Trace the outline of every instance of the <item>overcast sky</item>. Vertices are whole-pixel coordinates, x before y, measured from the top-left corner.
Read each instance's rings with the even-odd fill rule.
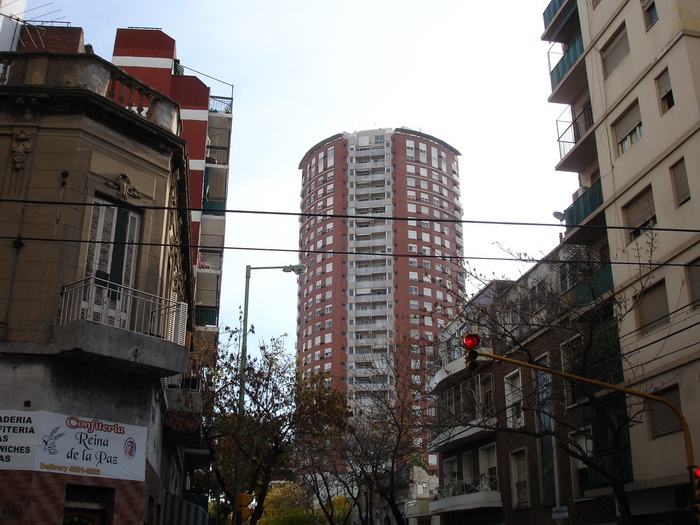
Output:
[[[459,150],[464,220],[474,220],[557,224],[551,213],[567,208],[578,185],[575,174],[553,171],[559,157],[555,122],[565,107],[547,103],[549,92],[548,44],[540,40],[547,0],[476,2],[465,0],[343,0],[206,0],[193,1],[28,0],[26,19],[55,20],[84,28],[85,39],[100,56],[110,60],[117,27],[158,27],[176,40],[178,57],[183,65],[234,85],[234,128],[227,209],[299,212],[300,173],[297,166],[308,149],[323,139],[339,132],[365,129],[408,127],[439,137]],[[288,333],[287,348],[293,348],[296,317],[296,283],[293,276],[274,270],[257,270],[251,275],[250,322],[258,328],[255,340]],[[558,242],[560,227],[480,226],[464,224],[465,256],[506,256],[502,248],[537,256],[550,252]],[[226,247],[295,250],[299,244],[297,218],[229,213],[227,225]],[[296,253],[230,250],[225,255],[221,317],[221,325],[236,325],[243,295],[245,265],[270,266],[298,263]],[[514,278],[528,267],[520,263],[472,262],[481,273]],[[214,95],[230,96],[231,87],[203,77]]]

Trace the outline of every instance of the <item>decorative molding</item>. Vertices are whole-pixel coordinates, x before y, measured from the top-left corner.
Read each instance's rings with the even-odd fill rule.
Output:
[[[127,174],[122,173],[109,179],[105,182],[106,185],[116,190],[116,194],[121,200],[126,200],[130,198],[137,199],[141,199],[143,196],[136,187],[137,186],[132,185],[130,178]]]
[[[12,156],[13,160],[13,170],[20,171],[24,169],[27,158],[32,149],[32,141],[33,135],[22,130],[18,133],[13,134]]]

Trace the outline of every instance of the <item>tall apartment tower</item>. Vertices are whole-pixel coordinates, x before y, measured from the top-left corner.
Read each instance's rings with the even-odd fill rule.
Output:
[[[463,248],[458,161],[459,151],[440,139],[410,128],[368,130],[334,135],[313,146],[304,156],[299,167],[302,171],[300,238],[301,261],[310,269],[299,281],[297,344],[299,366],[304,377],[325,372],[348,391],[350,400],[357,401],[387,387],[386,378],[377,375],[374,361],[391,352],[410,366],[414,384],[423,384],[425,367],[433,360],[433,342],[445,321],[454,315],[456,307],[455,294],[464,285],[459,263]]]
[[[551,101],[569,106],[558,122],[561,157],[557,170],[579,173],[580,188],[570,209],[566,212],[567,232],[563,243],[583,244],[603,230],[586,226],[606,226],[612,279],[616,292],[632,309],[621,318],[620,335],[626,387],[657,394],[673,402],[686,416],[692,437],[700,436],[700,412],[697,408],[700,379],[699,317],[700,285],[700,240],[697,227],[700,208],[700,5],[696,0],[552,0],[544,13],[544,40],[555,43],[564,56],[551,68]],[[645,523],[671,520],[688,507],[688,477],[683,428],[671,411],[651,402],[630,430],[633,482],[627,485],[633,514]]]
[[[232,96],[211,96],[209,87],[196,76],[185,75],[185,69],[177,59],[175,40],[158,29],[117,29],[112,63],[157,89],[179,103],[182,122],[182,136],[186,140],[189,160],[193,242],[192,256],[196,275],[195,319],[199,329],[216,334],[218,329],[225,222],[225,207],[227,192],[229,158],[232,124]]]

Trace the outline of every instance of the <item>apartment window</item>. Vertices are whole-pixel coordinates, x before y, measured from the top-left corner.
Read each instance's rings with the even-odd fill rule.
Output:
[[[673,410],[664,404],[650,400],[648,404],[649,412],[649,418],[651,429],[651,433],[654,438],[667,434],[680,431],[682,430],[682,425]],[[660,392],[654,394],[661,397],[674,404],[677,408],[681,409],[681,399],[678,385]]]
[[[675,105],[669,72],[665,69],[656,79],[656,83],[660,101],[662,110],[662,114],[666,112]]]
[[[604,76],[606,78],[611,74],[630,52],[629,43],[625,26],[623,25],[603,48],[601,52],[603,64]]]
[[[417,245],[413,244],[409,244],[408,247],[408,252],[411,253],[417,253]]]
[[[505,391],[507,424],[511,428],[519,428],[523,426],[524,422],[523,414],[522,383],[520,371],[515,371],[505,377]]]
[[[523,508],[529,506],[529,492],[527,466],[527,457],[525,449],[521,449],[510,454],[510,463],[512,490],[512,498],[513,506],[517,508]]]
[[[418,295],[418,287],[414,286],[409,286],[409,294],[412,295]]]
[[[690,194],[686,166],[684,159],[683,158],[670,167],[675,197],[677,205],[679,206],[690,199]]]
[[[654,0],[641,0],[644,14],[646,28],[649,29],[658,19],[658,13],[655,4]]]
[[[631,201],[623,208],[627,226],[633,229],[629,233],[631,241],[637,238],[646,230],[653,227],[656,223],[655,206],[651,187],[649,187]]]
[[[617,144],[618,154],[621,155],[629,149],[631,145],[637,142],[643,134],[643,125],[639,105],[637,101],[613,124]]]
[[[409,266],[413,267],[417,267],[418,266],[418,262],[417,259],[413,258],[409,258]]]
[[[700,302],[700,259],[696,259],[687,267],[688,279],[688,285],[690,292],[690,296],[693,306],[697,308]]]
[[[483,475],[483,481],[484,485],[483,490],[498,490],[497,466],[496,459],[496,445],[489,445],[479,449],[479,464],[480,474]]]
[[[409,272],[409,280],[412,281],[418,281],[418,273],[416,272]]]
[[[638,316],[640,327],[642,334],[648,333],[659,326],[669,322],[669,311],[665,283],[663,281],[658,284],[641,292],[637,299]]]

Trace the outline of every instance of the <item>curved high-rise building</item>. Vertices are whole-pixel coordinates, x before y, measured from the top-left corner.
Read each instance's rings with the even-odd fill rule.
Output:
[[[357,400],[383,389],[390,383],[377,365],[384,355],[396,356],[410,366],[412,383],[422,384],[426,367],[432,363],[437,335],[446,320],[456,313],[456,292],[463,287],[463,278],[459,264],[463,249],[458,161],[459,151],[440,139],[409,128],[370,130],[333,135],[313,146],[304,156],[299,167],[302,171],[300,238],[301,261],[310,269],[299,281],[297,348],[299,366],[304,378],[323,372],[348,391],[351,400]]]

